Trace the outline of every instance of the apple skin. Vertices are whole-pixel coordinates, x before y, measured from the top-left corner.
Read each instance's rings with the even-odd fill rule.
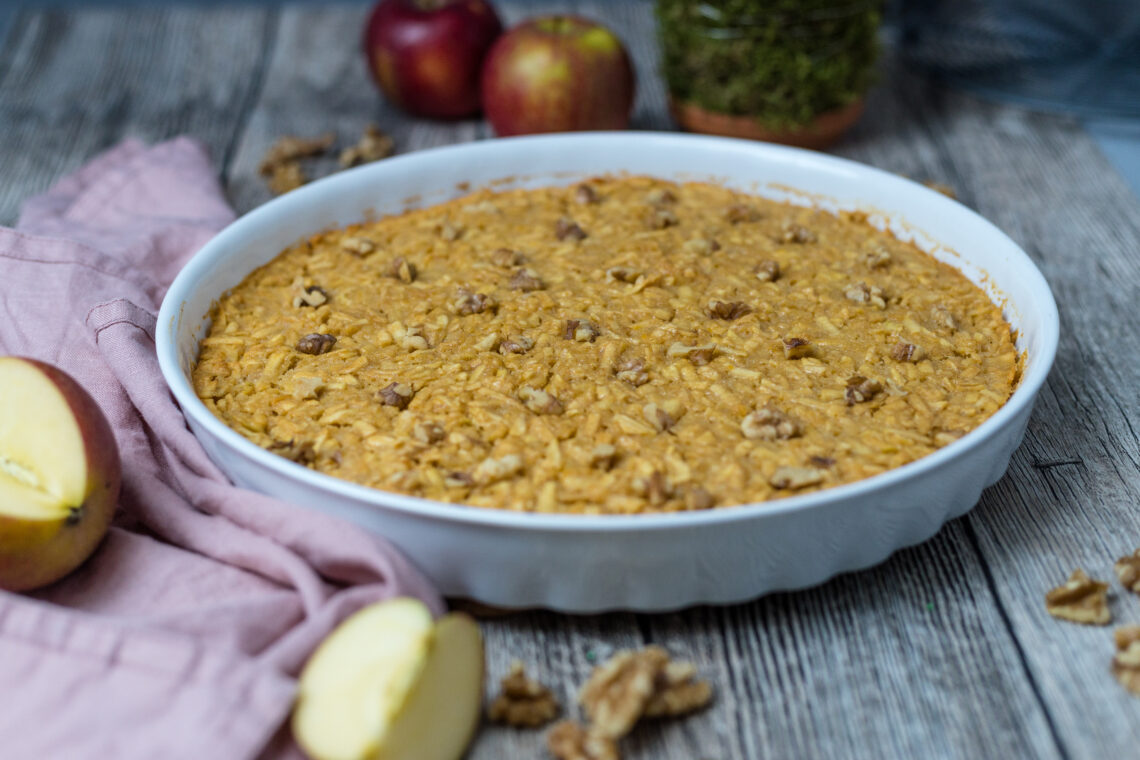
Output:
[[[499,136],[563,131],[622,129],[628,127],[635,89],[634,70],[623,44],[609,29],[591,20],[575,16],[547,16],[528,20],[512,28],[495,42],[484,63],[481,80],[483,111]]]
[[[0,589],[11,591],[27,591],[47,585],[65,576],[85,561],[94,551],[108,530],[117,504],[121,485],[121,461],[112,428],[94,399],[69,375],[56,367],[33,359],[18,357],[0,357],[0,362],[23,362],[37,372],[58,391],[72,412],[81,437],[85,460],[86,484],[82,500],[70,510],[48,519],[31,519],[5,513],[0,504]],[[6,390],[0,385],[0,395]]]
[[[365,29],[364,48],[370,72],[382,90],[392,102],[412,114],[431,118],[456,119],[474,115],[480,111],[479,78],[481,64],[488,50],[503,28],[495,9],[485,0],[383,0],[374,7]]]

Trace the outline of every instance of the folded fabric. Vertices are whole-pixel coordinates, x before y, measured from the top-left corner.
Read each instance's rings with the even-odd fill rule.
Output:
[[[0,353],[33,357],[63,367],[95,397],[113,426],[123,460],[123,489],[115,524],[93,557],[65,580],[30,594],[0,594],[0,755],[7,760],[38,758],[252,758],[297,755],[283,727],[292,704],[295,675],[310,651],[338,621],[365,604],[397,595],[417,595],[439,613],[442,601],[428,583],[390,544],[352,525],[230,485],[191,435],[159,372],[154,346],[155,316],[168,284],[193,252],[233,218],[204,149],[192,140],[178,139],[150,148],[133,141],[119,145],[24,206],[17,229],[0,228]]]

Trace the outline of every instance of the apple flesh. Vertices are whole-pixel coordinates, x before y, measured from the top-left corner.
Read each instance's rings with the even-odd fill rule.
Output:
[[[69,573],[90,556],[109,528],[120,490],[121,464],[113,433],[103,413],[88,393],[64,371],[39,361],[16,357],[0,357],[0,588],[11,591],[25,591],[47,585]]]
[[[470,742],[479,720],[484,678],[484,650],[479,628],[469,616],[452,613],[434,623],[427,608],[418,600],[400,598],[369,606],[344,621],[318,648],[304,668],[298,686],[298,698],[293,717],[293,732],[298,743],[313,760],[458,760]]]
[[[626,50],[616,35],[604,26],[584,18],[572,16],[549,16],[529,20],[511,29],[494,43],[484,63],[481,80],[483,111],[498,135],[585,130],[624,129],[628,126],[634,93],[634,71]]]
[[[382,0],[373,9],[365,30],[364,47],[369,69],[378,85],[392,102],[412,114],[433,118],[454,119],[474,115],[480,111],[479,78],[482,61],[492,43],[502,33],[502,25],[493,7],[485,0]]]

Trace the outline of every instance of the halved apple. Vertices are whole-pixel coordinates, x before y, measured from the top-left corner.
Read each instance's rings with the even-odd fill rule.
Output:
[[[316,650],[301,673],[292,729],[298,743],[314,760],[457,760],[469,744],[478,722],[483,689],[484,653],[480,631],[471,617],[453,612],[434,623],[426,606],[416,599],[400,598],[369,606],[344,621]]]
[[[17,592],[45,586],[69,573],[90,556],[107,531],[117,502],[121,483],[121,464],[112,429],[97,403],[70,375],[48,364],[21,357],[0,357],[0,588]]]

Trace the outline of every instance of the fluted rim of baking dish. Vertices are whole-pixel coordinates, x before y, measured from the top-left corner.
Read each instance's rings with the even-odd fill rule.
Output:
[[[172,283],[160,308],[156,341],[161,372],[184,414],[221,442],[284,477],[376,507],[442,521],[527,531],[594,532],[663,531],[768,518],[792,512],[800,512],[858,497],[923,476],[980,445],[1008,425],[1034,400],[1053,366],[1059,341],[1059,316],[1052,292],[1042,273],[1022,248],[992,223],[974,211],[918,183],[856,161],[801,149],[736,139],[671,133],[629,131],[576,133],[516,137],[451,145],[414,152],[326,177],[266,203],[235,220],[193,255]],[[447,503],[373,488],[315,471],[264,450],[224,424],[199,400],[178,361],[177,336],[183,319],[200,320],[205,316],[181,314],[188,296],[207,273],[235,253],[230,242],[247,228],[277,214],[315,202],[340,184],[358,181],[359,172],[382,174],[401,164],[496,153],[517,144],[557,151],[594,141],[607,144],[627,142],[643,150],[648,142],[663,150],[683,149],[687,146],[717,147],[773,155],[784,160],[861,174],[876,182],[902,183],[923,202],[944,204],[958,214],[964,214],[987,235],[1007,246],[1033,293],[1041,321],[1037,347],[1027,359],[1017,388],[1000,409],[957,441],[919,459],[865,479],[801,495],[698,511],[623,515],[551,514]],[[905,210],[889,210],[905,219]]]

